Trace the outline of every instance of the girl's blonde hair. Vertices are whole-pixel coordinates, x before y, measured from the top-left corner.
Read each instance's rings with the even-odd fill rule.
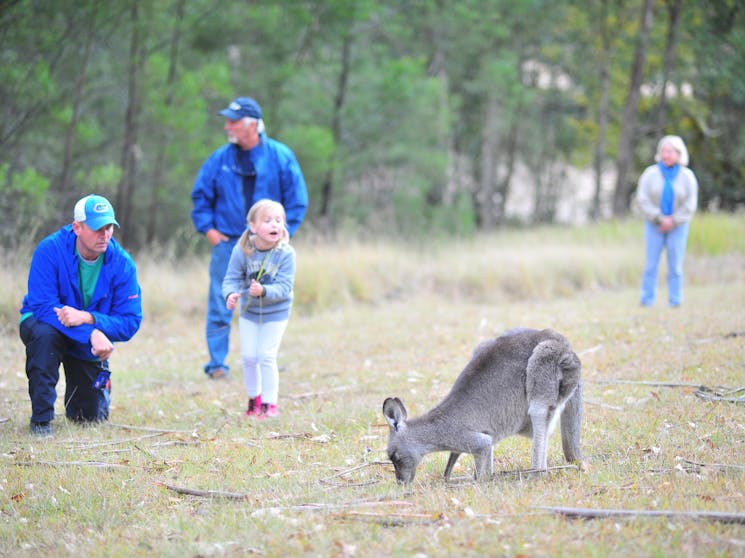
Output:
[[[665,145],[669,145],[679,153],[679,159],[678,163],[682,166],[687,167],[689,163],[689,155],[685,144],[681,137],[676,135],[666,135],[658,143],[655,161],[658,162],[661,160],[661,150]]]
[[[246,255],[250,255],[255,251],[255,247],[252,241],[253,234],[250,229],[250,224],[258,221],[263,213],[271,209],[277,210],[281,213],[283,220],[283,230],[280,239],[277,243],[277,246],[289,243],[289,233],[286,222],[286,214],[284,208],[281,203],[268,199],[261,199],[253,204],[248,212],[246,221],[247,227],[239,240],[240,247]]]

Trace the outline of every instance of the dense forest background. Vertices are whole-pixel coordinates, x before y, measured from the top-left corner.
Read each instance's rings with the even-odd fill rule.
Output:
[[[356,232],[414,234],[438,230],[466,234],[518,222],[528,224],[605,219],[628,214],[638,174],[651,162],[657,140],[665,133],[681,134],[690,149],[692,166],[699,179],[701,209],[739,210],[745,202],[745,0],[309,0],[305,1],[127,0],[0,0],[0,246],[12,250],[20,240],[36,239],[70,220],[73,201],[92,191],[111,198],[122,226],[117,235],[131,250],[171,242],[185,250],[196,245],[190,218],[192,184],[203,159],[226,140],[218,111],[236,96],[251,95],[262,104],[268,134],[290,145],[300,160],[310,192],[309,212],[302,230],[334,234]]]

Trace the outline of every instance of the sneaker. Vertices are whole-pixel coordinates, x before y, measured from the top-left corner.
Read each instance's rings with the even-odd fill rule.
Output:
[[[31,435],[37,437],[42,438],[53,437],[54,433],[50,422],[36,422],[30,421],[30,429]]]
[[[245,411],[246,416],[257,416],[262,414],[262,408],[261,395],[258,395],[254,398],[249,398],[246,413]]]
[[[262,404],[261,409],[261,413],[259,416],[261,419],[278,417],[280,414],[278,408],[276,404]]]

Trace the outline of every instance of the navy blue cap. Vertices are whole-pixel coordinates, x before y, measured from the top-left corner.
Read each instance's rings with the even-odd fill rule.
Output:
[[[227,108],[219,112],[219,114],[233,120],[239,120],[245,117],[260,119],[262,118],[262,112],[258,103],[253,99],[249,97],[239,97],[230,103]]]

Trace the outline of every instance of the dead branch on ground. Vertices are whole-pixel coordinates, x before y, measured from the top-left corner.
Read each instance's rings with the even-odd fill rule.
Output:
[[[15,463],[16,466],[32,467],[40,465],[56,467],[77,466],[87,466],[99,468],[124,469],[132,468],[130,466],[113,463],[94,461],[71,461],[67,462],[59,461],[38,461],[34,462],[23,462]]]
[[[683,519],[715,521],[725,523],[745,524],[745,514],[741,513],[718,512],[714,511],[703,511],[699,512],[689,511],[657,510],[600,509],[556,507],[539,507],[537,508],[564,515],[571,518],[580,518],[589,519],[619,517],[664,517],[670,519]]]
[[[732,397],[732,395],[742,392],[745,392],[745,387],[741,387],[736,389],[722,388],[709,388],[705,386],[701,386],[695,393],[696,396],[702,399],[710,401],[720,401],[737,403],[741,404],[745,404],[745,394],[738,397]]]

